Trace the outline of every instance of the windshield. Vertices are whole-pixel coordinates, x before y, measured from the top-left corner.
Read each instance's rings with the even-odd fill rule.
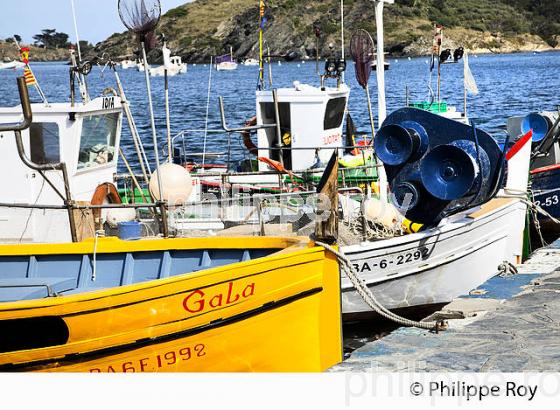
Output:
[[[94,115],[83,118],[83,122],[78,164],[78,169],[89,168],[110,163],[115,159],[115,148],[117,128],[119,121],[119,113],[110,113],[112,114]]]

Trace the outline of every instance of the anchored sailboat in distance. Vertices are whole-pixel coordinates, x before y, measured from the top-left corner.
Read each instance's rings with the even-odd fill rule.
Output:
[[[219,56],[217,56],[215,60],[216,64],[216,70],[221,71],[228,71],[235,70],[239,67],[233,56],[232,46],[231,48],[230,46],[230,53],[225,55]]]

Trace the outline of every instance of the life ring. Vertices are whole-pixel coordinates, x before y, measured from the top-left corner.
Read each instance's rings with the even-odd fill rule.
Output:
[[[91,202],[90,200],[91,205],[101,205],[105,203],[106,199],[108,203],[115,204],[121,204],[122,201],[117,189],[113,183],[106,182],[97,186],[92,197]],[[100,208],[93,209],[93,214],[96,224],[100,224],[100,220],[102,209]]]
[[[245,146],[250,153],[254,155],[258,155],[258,148],[253,142],[251,139],[250,131],[246,130],[241,132],[241,134],[243,138],[243,142]],[[257,118],[258,117],[254,116],[253,117],[246,121],[244,125],[245,127],[249,127],[254,126],[257,124]]]

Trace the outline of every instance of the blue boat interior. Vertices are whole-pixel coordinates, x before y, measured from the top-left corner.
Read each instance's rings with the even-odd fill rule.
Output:
[[[280,250],[278,249],[216,249],[212,250],[178,250],[108,253],[88,254],[35,255],[29,256],[0,256],[0,302],[4,302],[45,298],[109,288],[166,278],[230,264],[265,257]]]

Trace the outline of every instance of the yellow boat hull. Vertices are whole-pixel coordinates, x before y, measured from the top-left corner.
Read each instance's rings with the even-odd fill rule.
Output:
[[[283,371],[296,372],[321,371],[341,361],[340,281],[337,260],[322,248],[300,240],[291,242],[278,238],[207,238],[202,245],[212,248],[233,246],[248,248],[267,245],[285,248],[269,256],[173,277],[90,292],[50,298],[0,303],[0,323],[37,318],[55,318],[68,328],[67,342],[63,344],[33,349],[0,352],[0,371],[125,372],[190,372]],[[130,246],[151,249],[179,248],[192,245],[197,242],[173,239],[130,243],[113,242],[106,250]],[[0,255],[33,251],[48,253],[63,251],[80,252],[82,244],[59,245],[25,245],[29,249],[0,247]]]

